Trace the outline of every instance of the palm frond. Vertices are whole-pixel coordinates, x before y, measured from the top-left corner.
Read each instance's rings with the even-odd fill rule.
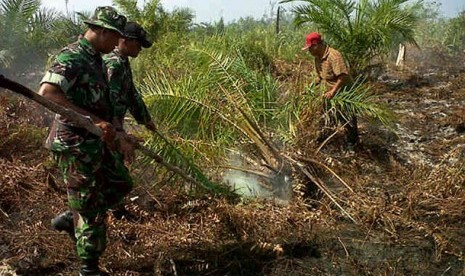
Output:
[[[47,32],[51,30],[54,25],[54,22],[56,22],[60,15],[60,13],[53,9],[49,9],[43,8],[39,10],[32,16],[31,27],[33,29],[39,29],[42,31]]]
[[[175,142],[179,142],[179,140],[170,139],[159,131],[156,131],[156,135],[149,136],[149,139],[146,140],[146,144],[155,152],[164,157],[164,160],[182,169],[184,173],[188,174],[200,183],[202,187],[195,187],[192,191],[206,190],[214,194],[219,194],[233,196],[231,190],[224,185],[211,180],[194,161],[192,157],[196,155],[196,153],[192,151],[191,147]],[[154,161],[149,158],[142,162],[151,164]],[[180,149],[186,152],[189,154],[183,154]]]
[[[330,109],[338,113],[334,118],[336,120],[340,116],[348,120],[353,115],[367,117],[380,122],[390,129],[395,118],[394,114],[386,107],[380,104],[376,96],[372,93],[368,84],[361,78],[359,78],[354,82],[352,86],[346,88],[341,91],[334,97],[330,101]]]
[[[0,49],[0,64],[2,68],[8,68],[13,58],[12,57],[8,50],[6,50],[2,49],[1,51]]]
[[[241,59],[224,56],[220,53],[213,50],[209,51],[205,50],[195,50],[200,53],[206,55],[210,60],[209,66],[210,72],[214,74],[218,79],[222,81],[219,85],[220,90],[227,101],[228,104],[226,106],[230,107],[233,113],[237,114],[235,119],[238,125],[240,125],[243,132],[247,133],[247,137],[253,141],[256,146],[257,146],[266,162],[271,165],[275,162],[280,162],[280,156],[275,148],[268,140],[259,126],[256,116],[255,116],[253,108],[247,98],[246,93],[243,89],[243,85],[242,80],[233,75],[231,68],[237,67],[237,63],[241,63]]]
[[[0,3],[0,12],[6,17],[10,19],[20,18],[27,19],[33,16],[39,9],[41,4],[40,0],[2,0]]]
[[[215,130],[222,130],[226,124],[240,131],[240,128],[233,120],[230,115],[224,112],[222,104],[218,104],[217,98],[207,96],[208,86],[203,85],[209,81],[204,79],[205,76],[200,77],[188,77],[176,83],[171,82],[162,71],[156,75],[148,75],[141,89],[144,94],[149,106],[155,106],[154,112],[159,114],[163,124],[168,125],[179,130],[185,135],[190,136],[194,131],[196,137],[208,140],[216,140]],[[214,127],[210,124],[214,122]]]
[[[117,6],[117,7],[121,12],[127,16],[130,21],[139,21],[141,18],[141,13],[138,7],[137,6],[137,0],[112,0],[113,4]]]

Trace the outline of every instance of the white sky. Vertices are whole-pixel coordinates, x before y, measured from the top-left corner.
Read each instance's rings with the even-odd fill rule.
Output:
[[[271,9],[271,3],[275,3],[280,2],[277,0],[161,0],[163,7],[170,10],[176,7],[190,7],[195,13],[196,17],[195,22],[206,22],[217,21],[223,16],[226,22],[242,17],[251,16],[257,18],[261,18],[265,13],[269,13]],[[75,0],[68,0],[68,7],[69,11],[82,11],[86,10],[93,11],[97,6],[112,5],[112,0],[95,0],[91,1]],[[461,0],[437,0],[441,5],[441,14],[449,17],[458,15],[459,12],[465,10],[465,1]],[[65,0],[42,0],[43,7],[51,7],[64,12],[66,11]],[[141,5],[144,1],[138,0]]]

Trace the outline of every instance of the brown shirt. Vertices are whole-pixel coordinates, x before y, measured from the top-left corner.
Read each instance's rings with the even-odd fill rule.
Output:
[[[344,74],[349,75],[349,71],[347,66],[341,53],[338,51],[328,46],[327,46],[324,54],[322,58],[315,58],[315,68],[319,78],[319,81],[323,81],[329,88],[333,87],[336,83],[338,76]]]

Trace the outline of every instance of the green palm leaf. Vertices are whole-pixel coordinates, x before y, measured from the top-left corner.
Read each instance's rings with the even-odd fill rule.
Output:
[[[2,0],[0,3],[0,11],[2,15],[10,19],[20,18],[21,19],[26,19],[26,20],[30,18],[39,10],[41,2],[40,0]],[[13,23],[15,22],[10,22]]]
[[[137,6],[137,0],[113,0],[113,4],[115,4],[121,12],[125,14],[130,20],[139,21],[141,18],[141,12]],[[160,1],[150,1],[150,3],[154,2],[157,3]]]
[[[12,60],[12,56],[11,55],[8,51],[9,50],[0,50],[0,63],[1,67],[6,68],[8,67]]]
[[[266,91],[277,89],[275,83],[268,79],[260,85],[256,83],[265,80],[254,76],[244,63],[243,59],[238,55],[234,53],[227,55],[217,50],[191,48],[190,52],[191,56],[198,64],[199,71],[195,74],[179,79],[174,83],[161,73],[146,78],[142,91],[150,105],[157,106],[153,110],[161,116],[162,122],[181,132],[183,136],[210,142],[217,145],[216,149],[220,149],[219,156],[224,156],[227,148],[231,149],[245,141],[256,146],[265,162],[273,166],[273,160],[279,159],[277,152],[265,136],[257,118],[257,110],[252,102],[255,100],[260,105],[274,101],[267,91],[260,94],[268,98],[256,100],[257,96],[250,97],[248,93],[254,93],[256,88]],[[266,108],[266,113],[272,110]]]
[[[392,128],[392,123],[395,118],[394,114],[388,109],[388,107],[380,103],[376,95],[372,93],[370,86],[365,81],[363,78],[358,78],[351,86],[345,88],[338,93],[329,102],[329,108],[332,112],[328,113],[333,116],[333,120],[338,121],[339,115],[346,120],[349,120],[351,115],[355,115],[359,117],[366,117],[380,122],[388,128]],[[315,96],[320,100],[322,96],[316,96],[319,94],[315,92]]]

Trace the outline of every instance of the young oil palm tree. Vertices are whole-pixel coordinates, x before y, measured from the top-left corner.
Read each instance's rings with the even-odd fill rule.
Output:
[[[194,16],[191,10],[183,8],[168,12],[164,9],[159,0],[144,1],[144,5],[141,9],[137,5],[138,0],[115,0],[113,1],[120,11],[124,13],[129,19],[129,20],[138,22],[148,33],[149,37],[152,39],[156,39],[165,33],[172,31],[177,32],[182,32],[186,33],[193,24],[193,20]]]
[[[3,58],[2,58],[4,65],[14,64],[13,62],[7,63],[8,60],[13,61],[18,58],[28,45],[28,31],[30,31],[30,22],[39,9],[40,5],[40,1],[36,0],[2,0],[0,3],[0,31],[2,35],[0,38],[0,47],[3,51]]]
[[[54,10],[41,8],[40,7],[41,0],[0,0],[0,32],[2,35],[0,38],[0,47],[3,51],[0,55],[0,63],[12,72],[16,72],[23,73],[25,69],[36,66],[41,66],[45,61],[48,53],[51,49],[56,48],[54,37],[50,34],[53,32],[55,22],[60,18],[60,14]]]
[[[189,152],[209,168],[216,167],[228,164],[231,153],[241,152],[239,159],[243,157],[256,164],[267,164],[260,169],[276,174],[283,166],[282,158],[267,136],[262,124],[271,118],[270,111],[274,108],[272,104],[275,100],[278,86],[275,80],[262,76],[248,67],[240,53],[231,53],[225,54],[216,49],[202,48],[191,48],[188,53],[193,62],[192,67],[197,69],[181,77],[168,75],[163,72],[152,73],[146,80],[142,90],[149,105],[157,106],[153,110],[161,124],[167,126],[181,135],[173,137],[172,143]]]
[[[271,139],[278,130],[272,128],[277,125],[265,126],[259,118],[263,110],[255,107],[261,103],[256,99],[261,98],[263,102],[276,101],[276,93],[266,94],[279,88],[277,83],[271,79],[266,80],[257,76],[257,72],[247,67],[239,52],[225,54],[213,49],[200,49],[190,48],[197,61],[193,66],[197,70],[182,78],[172,78],[161,72],[149,75],[141,89],[161,125],[169,126],[169,138],[170,142],[201,164],[203,168],[221,175],[225,174],[228,169],[243,172],[247,175],[254,175],[256,178],[247,178],[249,190],[253,186],[260,188],[263,194],[283,199],[290,199],[292,192],[291,173],[293,169],[301,171],[320,187],[346,215],[352,219],[344,210],[333,193],[323,183],[314,172],[312,165],[319,166],[335,176],[333,171],[325,165],[314,160],[306,160],[309,164],[294,160],[291,153],[284,153],[275,146],[276,140]],[[269,105],[266,112],[271,112],[274,120],[281,109],[276,105]],[[228,179],[237,185],[243,176],[236,174]],[[163,151],[163,144],[152,139],[151,144]],[[261,97],[249,95],[255,93],[260,95],[260,90],[256,90],[259,84],[265,88]],[[166,151],[162,155],[173,155]]]

